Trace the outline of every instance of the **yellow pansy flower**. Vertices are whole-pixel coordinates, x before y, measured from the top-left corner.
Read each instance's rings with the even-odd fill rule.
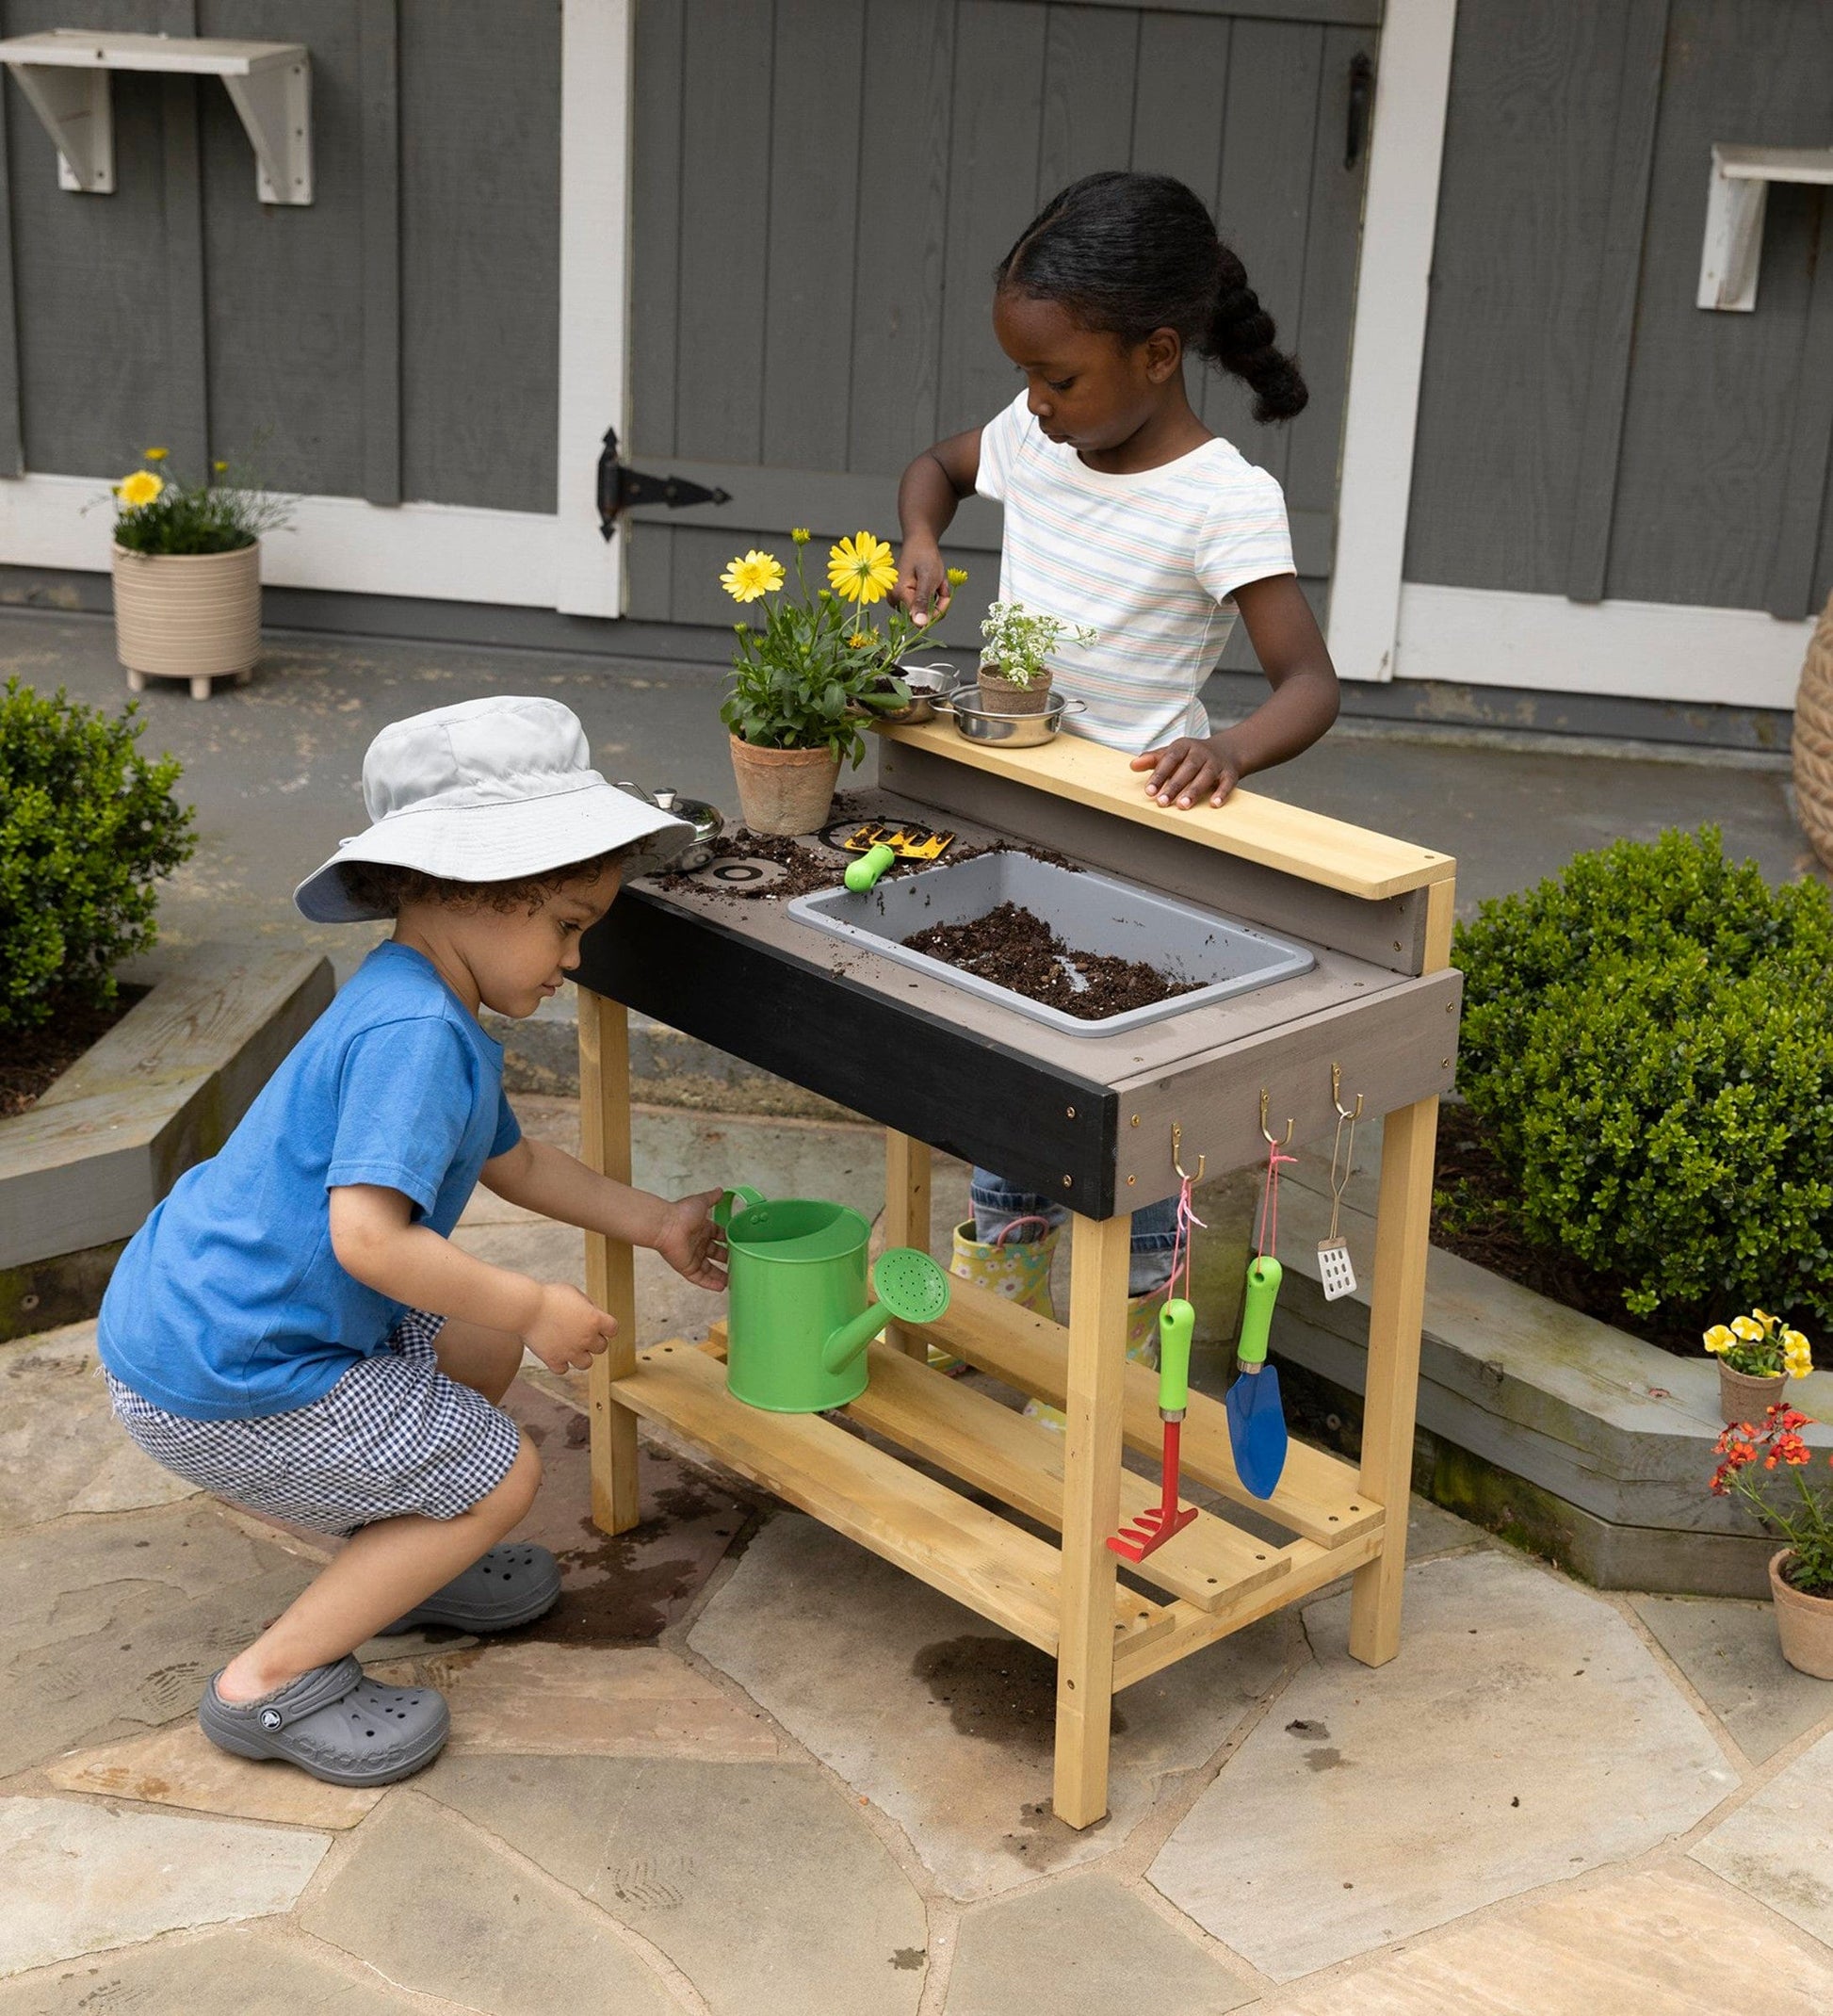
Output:
[[[1704,1333],[1703,1341],[1705,1350],[1714,1355],[1721,1354],[1732,1346],[1736,1341],[1730,1329],[1723,1325],[1716,1325]]]
[[[945,569],[945,578],[949,588],[957,588],[965,584],[968,579],[967,570],[956,567]]]
[[[1742,1315],[1734,1319],[1730,1326],[1735,1337],[1742,1341],[1752,1342],[1761,1341],[1765,1334],[1763,1327],[1750,1317]]]
[[[123,505],[130,509],[142,507],[149,504],[160,496],[165,486],[162,479],[151,471],[141,470],[131,473],[115,488]]]
[[[828,574],[832,589],[849,601],[871,604],[882,598],[896,585],[897,572],[892,547],[863,529],[851,539],[843,539],[830,549]]]
[[[753,549],[733,560],[720,577],[721,584],[733,598],[741,603],[749,603],[782,587],[785,578],[783,566],[771,554],[756,549]]]
[[[794,544],[798,545],[804,545],[812,539],[812,533],[810,528],[803,527],[792,528],[791,537]]]
[[[150,462],[160,462],[166,460],[170,451],[164,447],[148,447],[144,452],[144,459]]]

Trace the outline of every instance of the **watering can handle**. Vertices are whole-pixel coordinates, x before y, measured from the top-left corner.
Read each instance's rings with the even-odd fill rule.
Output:
[[[1241,1368],[1257,1372],[1267,1358],[1271,1322],[1283,1274],[1279,1261],[1270,1256],[1257,1256],[1248,1264],[1241,1336],[1237,1350],[1237,1362]]]
[[[766,1201],[760,1194],[751,1187],[740,1185],[725,1191],[714,1207],[711,1214],[715,1225],[722,1231],[729,1227],[733,1215],[732,1207],[735,1198],[741,1200],[747,1209],[759,1207]]]

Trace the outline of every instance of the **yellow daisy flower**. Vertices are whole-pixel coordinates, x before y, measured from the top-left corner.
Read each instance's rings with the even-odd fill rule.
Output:
[[[161,478],[151,471],[139,470],[128,475],[115,489],[126,508],[138,508],[149,504],[159,496],[165,486]]]
[[[220,474],[228,472],[229,464],[225,460],[215,460],[212,463],[212,468],[215,473]]]
[[[1730,1326],[1735,1338],[1743,1341],[1751,1342],[1760,1341],[1765,1335],[1764,1328],[1750,1317],[1741,1315],[1734,1319]]]
[[[756,549],[753,549],[733,560],[720,577],[721,584],[733,598],[743,605],[782,588],[785,577],[783,566],[771,554]]]
[[[1703,1339],[1704,1348],[1710,1353],[1716,1355],[1725,1352],[1736,1341],[1731,1331],[1725,1325],[1716,1325],[1705,1333]]]
[[[949,588],[957,588],[965,584],[968,579],[967,570],[956,567],[945,569],[945,578]]]
[[[892,547],[863,529],[849,540],[843,539],[830,549],[828,574],[832,589],[849,601],[871,604],[882,598],[896,585],[897,572]]]
[[[164,447],[148,447],[144,452],[144,459],[150,462],[160,462],[166,460],[170,451]]]
[[[859,649],[869,647],[876,642],[875,634],[868,631],[856,631],[848,637],[848,643],[851,648]]]
[[[810,528],[803,527],[791,528],[791,537],[794,544],[798,545],[804,545],[812,539],[812,533]]]

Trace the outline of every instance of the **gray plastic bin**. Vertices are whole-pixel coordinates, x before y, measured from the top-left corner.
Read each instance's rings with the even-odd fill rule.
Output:
[[[1087,1037],[1115,1034],[1296,976],[1314,966],[1313,954],[1300,946],[1102,873],[1064,869],[1017,851],[1004,850],[893,878],[862,894],[839,888],[793,899],[787,912],[796,919],[1001,1004],[1063,1033]],[[1009,902],[1043,919],[1070,949],[1146,963],[1166,978],[1197,984],[1194,991],[1101,1019],[1080,1019],[911,949],[901,941],[935,924],[970,921]]]

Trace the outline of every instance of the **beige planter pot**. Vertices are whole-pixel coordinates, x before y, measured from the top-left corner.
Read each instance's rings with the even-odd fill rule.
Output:
[[[1765,1376],[1744,1374],[1729,1367],[1721,1359],[1718,1365],[1722,1421],[1728,1425],[1748,1423],[1760,1426],[1768,1407],[1784,1397],[1789,1381],[1787,1373]]]
[[[1046,711],[1052,699],[1052,678],[1048,671],[1026,686],[1001,678],[994,669],[982,666],[979,674],[979,687],[982,706],[988,710],[1007,714],[1034,714]]]
[[[1797,809],[1804,829],[1821,861],[1833,867],[1833,602],[1830,598],[1813,631],[1800,677],[1792,742]]]
[[[784,751],[755,747],[731,736],[731,756],[744,825],[759,836],[793,837],[814,834],[826,823],[838,776],[840,759],[825,749]]]
[[[206,555],[147,555],[113,546],[113,576],[118,659],[126,669],[130,690],[142,691],[147,677],[187,679],[194,698],[208,699],[215,677],[245,678],[259,657],[261,604],[259,543],[231,552]]]
[[[1833,1681],[1833,1598],[1808,1595],[1792,1586],[1782,1573],[1783,1564],[1791,1557],[1789,1549],[1782,1549],[1770,1559],[1769,1573],[1781,1653],[1789,1665],[1812,1677]]]

